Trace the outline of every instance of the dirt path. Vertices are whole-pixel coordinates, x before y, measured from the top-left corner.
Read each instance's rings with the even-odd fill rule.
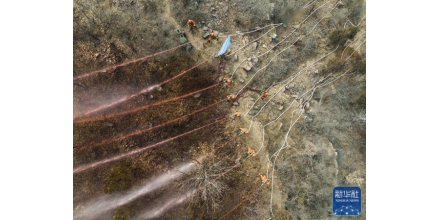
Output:
[[[168,20],[173,23],[177,30],[178,29],[184,30],[189,41],[193,46],[196,49],[200,51],[202,50],[203,46],[203,41],[197,40],[189,33],[188,32],[185,26],[183,26],[176,21],[172,15],[171,10],[171,5],[170,0],[164,0],[165,8],[165,12],[164,10],[163,16],[165,20]]]

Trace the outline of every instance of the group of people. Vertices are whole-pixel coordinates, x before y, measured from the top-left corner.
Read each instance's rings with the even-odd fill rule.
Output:
[[[206,29],[204,29],[203,35],[202,35],[204,39],[208,38],[208,42],[212,42],[210,41],[216,39],[218,40],[218,34],[215,34],[212,30],[209,32],[206,27]],[[187,28],[188,26],[191,32],[192,30],[192,32],[197,28],[196,24],[194,20],[189,19],[187,22]]]

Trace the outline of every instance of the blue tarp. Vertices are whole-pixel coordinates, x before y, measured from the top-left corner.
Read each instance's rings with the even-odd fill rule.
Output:
[[[229,47],[231,42],[230,41],[230,36],[229,34],[226,40],[222,46],[218,54],[218,56],[220,56],[224,54],[227,50]]]

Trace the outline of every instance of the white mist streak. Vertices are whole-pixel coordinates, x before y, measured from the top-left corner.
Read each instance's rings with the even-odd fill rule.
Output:
[[[192,196],[198,190],[194,189],[193,189],[178,197],[175,197],[170,199],[166,201],[163,205],[154,207],[136,217],[135,219],[149,219],[156,218],[160,216],[166,211],[182,203]]]
[[[93,219],[101,214],[133,201],[138,198],[159,188],[164,186],[174,180],[181,178],[184,174],[193,170],[197,165],[193,162],[188,162],[188,163],[181,165],[178,167],[165,174],[163,174],[148,182],[140,188],[127,192],[120,194],[106,195],[87,203],[83,209],[74,214],[74,219]]]

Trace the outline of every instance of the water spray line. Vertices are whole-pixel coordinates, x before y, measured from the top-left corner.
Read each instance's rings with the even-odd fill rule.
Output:
[[[190,172],[196,168],[197,164],[193,161],[189,161],[172,169],[165,173],[157,176],[151,179],[146,182],[141,186],[135,189],[126,191],[121,194],[106,195],[88,202],[85,206],[85,209],[78,212],[74,214],[74,219],[83,218],[95,218],[101,214],[126,204],[132,202],[138,198],[156,190],[163,187],[168,184],[183,177],[185,173]]]
[[[139,219],[143,220],[148,219],[155,219],[160,216],[164,212],[174,207],[175,206],[180,204],[184,202],[189,198],[193,196],[196,191],[197,190],[190,190],[177,197],[172,197],[171,199],[167,201],[161,206],[157,206],[150,209],[150,211],[145,212],[134,218],[135,219]]]
[[[172,123],[180,120],[195,114],[203,111],[209,108],[219,104],[227,100],[226,98],[221,100],[192,112],[179,117],[166,122],[146,129],[138,130],[137,131],[122,135],[122,136],[112,138],[104,140],[100,142],[95,143],[78,147],[74,147],[74,151],[79,150],[86,148],[90,149],[91,148],[97,147],[102,145],[117,141],[120,141],[130,137],[136,136],[141,134],[155,129]]]
[[[147,88],[137,93],[127,97],[121,99],[106,105],[98,107],[98,108],[88,111],[84,116],[86,116],[93,113],[113,106],[121,103],[138,96],[144,93],[150,92],[152,90],[166,83],[179,77],[189,71],[213,58],[208,58],[203,61],[195,66],[161,83]],[[298,29],[296,27],[291,33],[286,36],[283,40],[278,43],[273,47],[264,53],[258,56],[259,57],[264,55],[268,53],[274,48],[280,44],[285,40],[292,34]],[[256,30],[243,33],[241,34],[245,34],[254,32],[265,28],[271,26],[275,26],[277,27],[283,23],[279,24],[272,24]],[[299,24],[300,25],[304,22],[317,10],[327,4],[330,0],[325,3],[316,9]],[[232,77],[236,70],[235,70],[231,76]],[[232,36],[239,35],[237,34],[233,35],[230,36]]]
[[[73,174],[85,171],[92,168],[111,162],[116,161],[135,154],[140,153],[148,149],[156,147],[174,140],[202,129],[209,126],[217,123],[222,121],[226,119],[226,117],[217,120],[213,122],[200,127],[184,133],[162,141],[154,144],[131,151],[122,154],[109,158],[98,161],[90,164],[82,165],[78,167],[73,169]]]
[[[143,57],[134,60],[128,61],[115,65],[111,66],[98,70],[87,73],[77,76],[73,78],[74,81],[80,79],[84,78],[100,73],[105,73],[105,72],[113,70],[119,67],[122,67],[131,64],[143,61],[158,55],[177,49],[190,43],[191,42],[186,42],[186,43],[178,45],[178,46],[165,50]],[[268,27],[274,26],[275,27],[270,30],[272,30],[277,27],[281,26],[284,23],[281,23],[277,24],[273,24],[267,25],[261,28],[259,28],[255,30],[242,33],[232,34],[234,35],[218,36],[220,37],[224,37],[231,36],[231,37],[239,35],[243,35],[251,33],[262,30]],[[270,31],[269,29],[269,31],[264,34],[264,35]],[[240,51],[238,50],[233,53]],[[233,54],[229,54],[228,56],[232,55]],[[251,43],[254,41],[250,42]]]
[[[140,107],[138,107],[120,112],[116,113],[113,113],[105,115],[88,118],[74,120],[74,123],[80,123],[93,122],[107,119],[121,116],[134,113],[143,110],[147,109],[151,107],[160,105],[173,101],[188,97],[195,94],[208,90],[220,85],[222,83],[217,83],[202,89],[188,93],[184,95],[173,98],[168,99],[154,103],[145,105]]]
[[[189,42],[187,42],[185,43],[172,48],[162,51],[133,60],[124,62],[116,65],[111,66],[98,70],[87,73],[77,76],[73,78],[74,81],[80,79],[88,77],[99,73],[103,73],[108,71],[116,69],[116,68],[125,66],[131,64],[143,61],[155,56],[174,50],[186,45],[187,44],[189,44]]]
[[[203,61],[192,67],[191,68],[184,71],[175,76],[160,83],[143,89],[136,93],[131,95],[129,95],[116,101],[101,106],[94,109],[90,110],[83,115],[81,116],[86,116],[96,112],[98,112],[114,106],[122,103],[123,102],[127,101],[145,93],[147,93],[159,87],[164,84],[176,79],[181,76],[201,65],[206,62],[213,58],[208,58]]]
[[[174,207],[179,204],[184,202],[191,197],[200,190],[204,188],[207,184],[211,184],[210,183],[206,183],[206,184],[199,187],[195,189],[188,191],[185,195],[185,196],[178,197],[178,199],[172,199],[171,201],[167,201],[163,206],[159,208],[159,210],[153,213],[152,214],[151,211],[144,212],[137,218],[134,219],[146,219],[155,218],[161,215],[163,212],[168,210]],[[239,165],[240,165],[240,161],[227,170],[220,174],[214,179],[211,181],[215,181],[231,171]]]
[[[205,185],[200,186],[197,188],[191,191],[191,192],[190,196],[185,197],[183,200],[175,200],[169,203],[167,203],[166,208],[161,211],[167,211],[165,210],[172,208],[177,205],[183,202],[187,199],[194,195],[197,192],[205,187],[205,186],[210,183],[206,183]],[[240,161],[236,162],[237,163],[225,171],[221,173],[215,178],[214,177],[213,181],[219,180],[218,179],[223,177],[225,175],[230,172],[241,164],[244,160],[248,159],[248,156]],[[219,147],[214,149],[214,151],[217,151],[226,146],[226,143]],[[155,213],[154,217],[158,217],[161,213]],[[140,215],[143,217],[144,217],[149,214],[147,213],[143,214]],[[199,163],[198,160],[197,163]]]

